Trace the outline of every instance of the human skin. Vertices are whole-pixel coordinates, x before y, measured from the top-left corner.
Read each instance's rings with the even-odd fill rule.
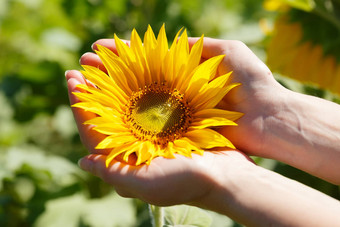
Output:
[[[241,150],[250,155],[274,159],[283,162],[335,184],[340,184],[340,105],[323,99],[294,92],[283,87],[274,79],[271,72],[265,64],[261,61],[242,43],[238,41],[230,41],[211,39],[207,38],[205,42],[204,50],[202,56],[206,58],[221,54],[226,55],[220,67],[220,74],[233,70],[232,82],[239,82],[243,85],[232,90],[224,99],[224,108],[245,113],[245,116],[238,121],[239,127],[225,127],[220,131]],[[189,41],[194,44],[195,39]]]
[[[174,159],[155,158],[149,166],[145,165],[136,167],[114,160],[108,169],[105,165],[105,156],[110,150],[95,150],[95,145],[103,138],[89,127],[82,124],[85,120],[93,118],[92,114],[79,109],[73,108],[74,114],[83,143],[92,154],[82,159],[79,164],[85,170],[101,178],[106,182],[114,186],[117,192],[122,196],[139,198],[151,204],[160,205],[189,204],[208,209],[224,214],[241,223],[252,226],[330,226],[339,225],[340,202],[334,199],[294,181],[255,165],[241,152],[234,150],[206,151],[203,156],[195,155],[190,159],[179,155]],[[304,141],[297,140],[300,131],[305,137],[312,135],[316,136],[320,140],[321,133],[314,135],[315,130],[307,131],[296,128],[296,124],[303,121],[296,122],[295,118],[300,118],[306,114],[302,107],[306,106],[316,111],[308,100],[312,99],[314,104],[317,99],[321,104],[335,112],[339,107],[328,102],[311,97],[306,97],[286,90],[274,80],[268,68],[242,43],[235,41],[224,41],[205,38],[202,58],[207,58],[220,54],[227,54],[219,70],[221,74],[228,71],[233,70],[233,81],[243,83],[240,87],[231,92],[220,106],[227,109],[237,110],[246,114],[238,122],[239,126],[225,128],[222,132],[240,149],[251,155],[273,158],[287,163],[318,176],[335,183],[339,181],[339,172],[333,173],[337,166],[332,164],[326,168],[315,169],[316,158],[321,158],[322,162],[339,163],[337,150],[331,146],[332,140],[328,141],[327,134],[318,147],[328,148],[326,153],[314,149],[309,153],[303,147]],[[80,72],[72,70],[66,73],[71,104],[78,101],[72,92],[77,92],[77,84],[86,82]],[[97,55],[88,52],[80,60],[81,64],[93,65],[104,69]],[[114,40],[100,40],[95,44],[101,44],[115,51]],[[325,119],[315,119],[318,126],[325,122],[328,127],[328,120],[337,122],[335,116],[331,115]],[[310,166],[303,163],[303,159],[311,161]],[[195,41],[195,37],[189,40],[191,46]],[[333,160],[325,156],[332,153]],[[311,123],[301,128],[312,127]],[[333,129],[336,133],[336,126],[326,128]],[[300,155],[310,155],[313,157],[304,157]],[[310,116],[319,116],[317,112]]]
[[[231,82],[239,82],[243,85],[235,88],[224,98],[219,107],[229,110],[233,110],[245,113],[243,117],[237,121],[238,127],[225,127],[220,130],[237,148],[250,155],[273,159],[283,162],[335,184],[340,184],[340,128],[340,105],[319,98],[297,93],[289,90],[280,85],[273,77],[271,72],[265,64],[254,55],[250,49],[241,42],[205,38],[202,56],[202,60],[221,54],[226,55],[218,70],[221,75],[233,70]],[[105,70],[98,56],[93,53],[86,53],[81,58],[80,63],[98,66]],[[103,39],[94,43],[93,47],[95,50],[97,44],[105,46],[117,53],[113,39]],[[192,46],[199,38],[189,38],[189,45]]]

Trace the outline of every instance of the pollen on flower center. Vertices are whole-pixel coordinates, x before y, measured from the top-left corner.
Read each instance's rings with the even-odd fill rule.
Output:
[[[183,96],[176,89],[172,90],[166,87],[164,83],[162,84],[153,83],[152,85],[146,86],[133,94],[128,102],[125,114],[125,120],[136,137],[143,140],[148,140],[156,144],[165,145],[170,141],[180,138],[184,132],[186,132],[191,120],[191,111],[188,105],[184,100]]]

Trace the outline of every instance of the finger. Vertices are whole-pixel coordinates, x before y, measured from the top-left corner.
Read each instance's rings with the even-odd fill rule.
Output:
[[[202,57],[206,59],[211,58],[218,55],[226,55],[227,57],[225,58],[228,63],[233,62],[241,64],[242,62],[246,62],[248,63],[255,58],[257,62],[259,60],[247,46],[243,43],[239,41],[233,40],[225,40],[215,39],[207,37],[204,38],[203,46]],[[197,42],[199,38],[189,38],[189,46],[193,45]],[[238,65],[233,65],[234,67]],[[233,60],[236,59],[238,60]]]
[[[98,50],[97,44],[98,45],[100,45],[105,47],[109,49],[114,52],[114,53],[118,55],[118,53],[116,47],[115,40],[113,39],[102,39],[98,40],[92,44],[92,49],[94,50]],[[130,46],[130,41],[128,40],[120,39],[129,46]]]
[[[258,80],[259,78],[253,76],[256,75],[261,74],[262,79],[272,79],[271,73],[267,66],[246,46],[243,42],[235,40],[224,40],[209,38],[204,38],[203,46],[202,57],[207,59],[221,54],[226,55],[220,68],[219,67],[220,74],[224,74],[228,72],[233,71],[231,82],[239,82],[243,84],[247,83],[248,84],[254,80]],[[199,38],[189,38],[189,45],[193,45]]]
[[[99,133],[93,130],[93,125],[86,125],[82,123],[97,116],[94,113],[85,111],[83,109],[72,107],[72,111],[79,131],[80,137],[83,143],[88,150],[92,153],[97,153],[106,154],[111,151],[108,149],[95,149],[98,143],[103,140],[106,136]],[[76,70],[71,70],[66,72],[67,85],[70,103],[72,105],[80,101],[74,94],[74,92],[84,92],[76,85],[81,84],[87,84],[86,80],[80,72]]]
[[[105,164],[106,156],[98,154],[92,154],[81,158],[78,162],[78,166],[79,164],[80,168],[98,177],[101,177],[102,174],[101,173],[106,169]]]
[[[99,56],[97,54],[88,52],[88,53],[83,54],[80,59],[80,61],[79,61],[81,65],[88,65],[99,68],[101,70],[106,73],[107,73],[107,71]]]
[[[106,155],[96,154],[91,154],[79,160],[78,165],[84,170],[100,178],[106,182],[116,187],[118,187],[122,190],[129,191],[128,188],[134,187],[139,181],[135,173],[140,167],[133,166],[129,165],[117,160],[112,161],[109,167],[106,166]]]
[[[79,99],[72,93],[75,92],[84,92],[78,87],[76,86],[79,84],[87,84],[86,80],[80,72],[76,70],[69,70],[65,72],[65,77],[67,81],[67,85],[70,103],[72,105],[78,102],[79,102]]]
[[[225,41],[223,40],[215,39],[207,37],[204,37],[203,44],[202,58],[206,59],[219,55],[224,54],[223,44]],[[190,49],[200,38],[198,37],[190,37],[188,39]]]

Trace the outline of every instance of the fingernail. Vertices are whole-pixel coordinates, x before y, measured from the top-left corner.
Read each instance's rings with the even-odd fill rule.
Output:
[[[78,160],[77,165],[80,166],[81,166],[81,163],[83,158],[82,158]]]
[[[92,51],[93,50],[97,50],[97,46],[96,43],[93,43],[91,46]]]
[[[79,59],[79,64],[82,65],[82,63],[83,59],[82,61],[83,57],[88,53],[86,53],[82,54],[82,55]]]
[[[68,73],[70,70],[66,70],[65,73],[65,77],[66,77]]]
[[[78,166],[85,171],[88,171],[88,166],[89,168],[88,161],[86,158],[81,158],[78,162]]]

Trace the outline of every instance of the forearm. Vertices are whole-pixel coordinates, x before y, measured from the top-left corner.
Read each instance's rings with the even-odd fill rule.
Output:
[[[226,215],[243,224],[250,226],[340,226],[340,202],[302,184],[284,177],[280,175],[257,166],[253,165],[249,165],[237,174],[226,174],[224,183],[219,182],[219,187],[215,188],[203,203],[204,207]]]
[[[264,137],[265,144],[264,149],[268,150],[269,157],[281,161],[319,177],[335,184],[340,184],[340,105],[318,98],[288,91],[279,109],[265,120],[265,139]]]

